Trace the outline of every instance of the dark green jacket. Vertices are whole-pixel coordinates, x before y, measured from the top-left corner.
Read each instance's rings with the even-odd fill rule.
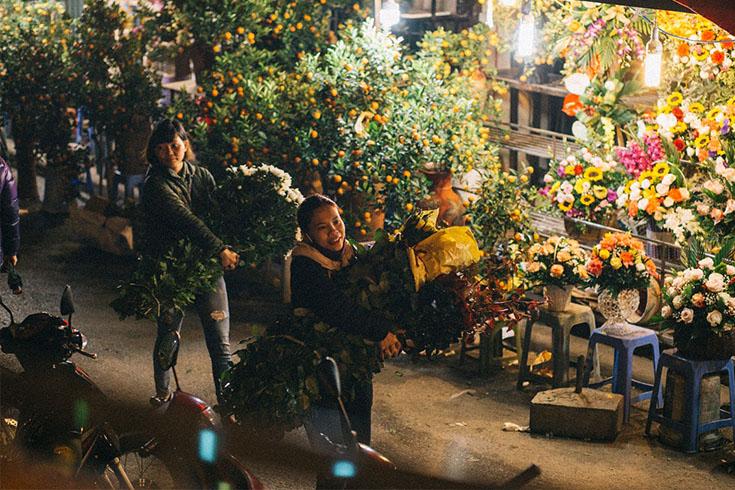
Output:
[[[147,174],[142,193],[141,208],[141,251],[147,255],[162,255],[172,244],[186,237],[208,254],[215,255],[226,247],[221,239],[214,234],[203,220],[212,210],[216,203],[212,197],[215,187],[215,182],[212,175],[207,169],[186,161],[179,175],[162,165],[151,166]]]

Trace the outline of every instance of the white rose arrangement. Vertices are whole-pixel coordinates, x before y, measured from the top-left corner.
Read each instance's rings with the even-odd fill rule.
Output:
[[[721,337],[735,333],[735,266],[725,263],[724,258],[730,256],[735,244],[735,239],[725,243],[720,252],[714,257],[698,257],[697,249],[690,249],[688,256],[689,267],[665,278],[663,293],[664,304],[661,311],[665,326],[673,329],[675,345],[681,350],[690,351],[695,344],[705,342],[713,337]]]

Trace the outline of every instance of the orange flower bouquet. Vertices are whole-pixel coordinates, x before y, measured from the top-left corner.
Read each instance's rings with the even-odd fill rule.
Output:
[[[634,238],[628,233],[606,233],[602,241],[593,248],[586,268],[591,278],[591,282],[602,291],[606,290],[611,292],[615,295],[622,291],[630,289],[639,289],[648,287],[651,278],[658,278],[655,263],[645,254],[643,243],[639,240]]]

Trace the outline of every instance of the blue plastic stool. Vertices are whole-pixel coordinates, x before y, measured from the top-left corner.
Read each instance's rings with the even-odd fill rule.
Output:
[[[624,422],[628,423],[631,404],[644,400],[651,399],[653,391],[653,385],[633,379],[633,356],[636,349],[649,345],[653,348],[653,371],[655,375],[659,359],[659,343],[656,334],[653,330],[631,325],[628,332],[623,336],[617,336],[606,334],[602,327],[594,330],[590,337],[583,381],[585,386],[596,388],[611,382],[613,392],[624,395]],[[590,360],[595,356],[597,343],[614,347],[614,364],[612,377],[590,384],[589,380],[592,367]],[[645,391],[632,398],[632,386]],[[662,404],[662,397],[659,393],[658,404]]]
[[[733,431],[733,436],[735,440],[735,371],[732,358],[724,360],[699,361],[687,359],[677,355],[675,350],[663,352],[657,368],[653,391],[660,394],[662,383],[662,372],[665,367],[684,376],[686,384],[685,395],[686,410],[684,422],[675,421],[660,414],[653,405],[650,407],[646,427],[646,435],[650,434],[651,426],[654,421],[671,428],[681,433],[686,445],[685,452],[690,453],[696,453],[698,449],[698,438],[700,434],[721,428],[731,426]],[[702,424],[699,423],[700,413],[700,401],[701,381],[706,375],[727,372],[729,383],[729,411],[721,410],[721,415],[727,415],[726,418]]]

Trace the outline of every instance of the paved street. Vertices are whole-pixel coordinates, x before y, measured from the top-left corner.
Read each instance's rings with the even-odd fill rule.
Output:
[[[722,452],[687,456],[643,437],[644,410],[633,410],[632,422],[614,444],[592,443],[502,431],[503,422],[528,424],[528,405],[534,391],[515,391],[516,368],[510,368],[484,379],[477,376],[471,363],[463,369],[456,369],[457,356],[429,362],[424,359],[415,364],[404,356],[390,363],[376,379],[373,445],[403,467],[453,477],[497,482],[536,462],[544,472],[533,486],[548,488],[619,488],[668,486],[674,488],[732,488],[733,478],[716,468]],[[109,305],[117,283],[131,271],[132,260],[114,257],[79,244],[69,224],[45,230],[39,215],[24,219],[22,251],[19,268],[25,283],[25,293],[21,298],[2,293],[19,317],[41,309],[57,313],[59,298],[65,284],[73,285],[77,309],[73,322],[89,337],[89,350],[100,354],[96,361],[75,356],[75,361],[82,365],[107,394],[116,399],[145,405],[153,390],[150,355],[155,333],[154,325],[146,321],[119,321]],[[184,389],[210,401],[214,400],[209,361],[196,317],[190,314],[184,326],[179,374]],[[232,344],[249,336],[252,323],[267,321],[271,307],[261,297],[264,286],[258,296],[232,286]],[[312,488],[312,475],[293,469],[289,461],[282,465],[258,463],[249,465],[272,488]],[[296,431],[286,440],[305,446],[304,432]],[[574,338],[572,355],[583,352],[585,341]],[[0,365],[15,366],[11,356],[0,353]],[[603,370],[609,369],[610,359],[603,355]],[[645,371],[648,364],[641,358],[639,371]]]

